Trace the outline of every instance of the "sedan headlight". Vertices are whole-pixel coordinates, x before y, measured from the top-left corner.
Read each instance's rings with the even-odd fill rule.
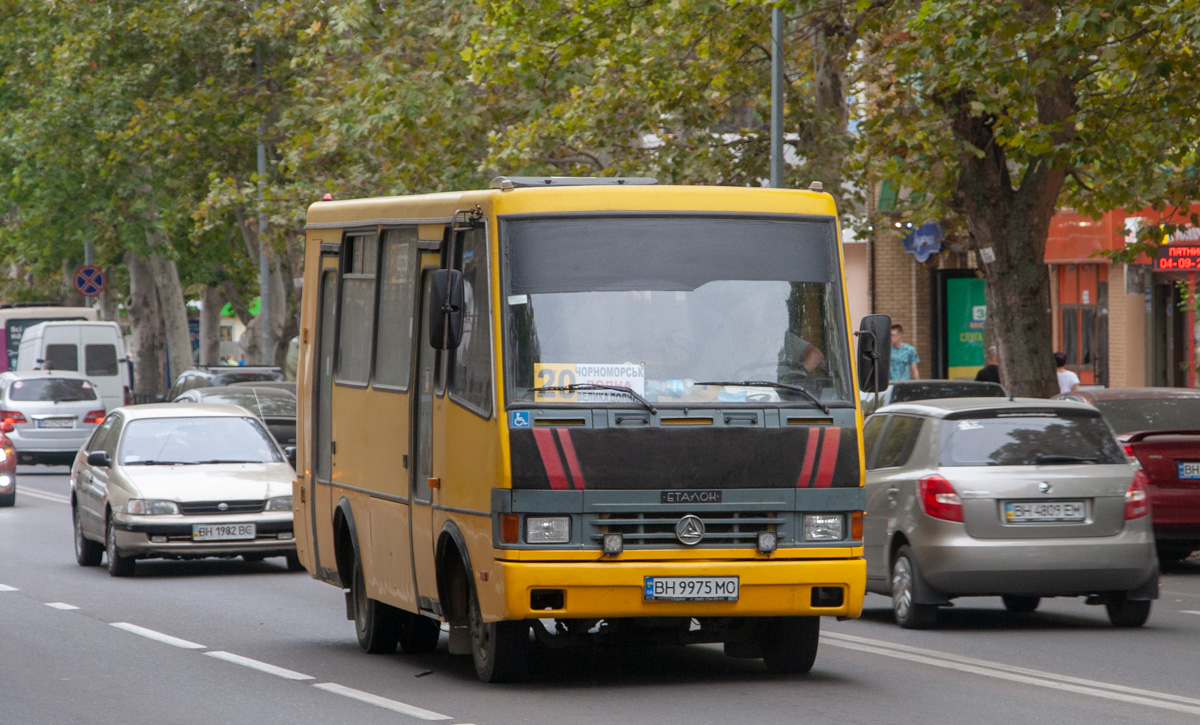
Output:
[[[145,499],[130,499],[127,504],[126,511],[129,514],[140,515],[161,515],[180,514],[180,510],[178,504],[172,501]]]
[[[843,539],[845,531],[844,524],[844,516],[840,514],[805,514],[804,519],[804,540],[809,541],[835,541]]]
[[[535,517],[531,516],[526,518],[526,543],[533,544],[561,544],[570,542],[570,517],[566,516],[542,517]]]
[[[265,511],[292,511],[292,495],[282,496],[269,498],[266,504]]]

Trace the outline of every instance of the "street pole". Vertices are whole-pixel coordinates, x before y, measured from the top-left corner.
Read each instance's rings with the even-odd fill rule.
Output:
[[[265,200],[263,185],[266,174],[266,154],[263,140],[264,126],[260,119],[257,129],[257,191],[260,208],[258,219],[257,236],[259,247],[259,261],[258,280],[260,307],[258,315],[260,339],[260,364],[269,365],[273,362],[272,355],[273,351],[270,306],[270,263],[266,249],[267,216],[264,208]],[[255,43],[255,63],[256,85],[260,89],[263,84],[261,43]]]
[[[781,188],[783,184],[783,126],[784,104],[784,60],[783,56],[784,38],[784,16],[782,8],[777,6],[772,11],[772,57],[771,108],[770,185],[774,188]]]

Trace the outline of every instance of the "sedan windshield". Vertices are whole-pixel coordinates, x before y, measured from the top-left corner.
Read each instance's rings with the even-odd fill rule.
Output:
[[[1124,434],[1139,431],[1190,430],[1200,429],[1200,398],[1155,398],[1147,399],[1097,401],[1096,405],[1118,434]]]
[[[213,417],[144,419],[131,421],[125,426],[120,445],[118,459],[121,466],[223,463],[267,463],[283,461],[282,457],[269,435],[257,420],[241,417]]]
[[[824,402],[850,401],[848,345],[836,232],[833,220],[740,216],[604,217],[505,220],[501,232],[505,252],[507,360],[514,401],[633,403],[630,394],[611,390],[565,391],[539,390],[587,383],[628,388],[653,403],[788,402],[812,406],[808,396],[787,386],[799,386]]]
[[[966,419],[948,419],[941,422],[940,466],[998,466],[1108,464],[1126,463],[1126,459],[1108,426],[1100,416],[1061,413],[1011,412]]]

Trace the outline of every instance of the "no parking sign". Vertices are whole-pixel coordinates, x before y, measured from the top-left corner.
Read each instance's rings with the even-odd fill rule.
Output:
[[[77,269],[74,275],[74,286],[81,295],[88,297],[96,296],[104,290],[106,281],[103,271],[94,265],[84,265]]]

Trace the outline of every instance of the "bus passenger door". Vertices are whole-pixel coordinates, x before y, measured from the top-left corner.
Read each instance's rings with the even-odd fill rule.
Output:
[[[332,408],[333,370],[335,355],[335,336],[338,300],[338,256],[325,254],[321,259],[316,350],[316,359],[313,368],[313,404],[314,432],[311,456],[313,474],[310,509],[311,513],[312,569],[319,578],[329,578],[328,567],[333,562],[332,463],[333,448],[331,418]],[[339,572],[343,586],[349,586],[348,572]]]
[[[438,352],[431,347],[427,325],[432,283],[432,271],[440,266],[436,255],[426,255],[422,260],[421,302],[417,318],[420,331],[416,365],[416,394],[412,396],[413,404],[414,458],[411,505],[411,547],[414,576],[419,606],[424,610],[432,610],[434,602],[438,600],[435,563],[431,478],[433,474],[433,417],[437,379]]]

